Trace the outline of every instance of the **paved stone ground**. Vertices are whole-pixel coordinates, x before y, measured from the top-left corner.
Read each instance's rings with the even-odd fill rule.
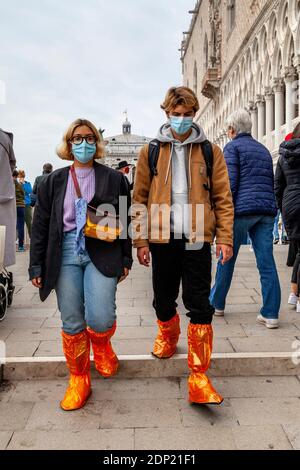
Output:
[[[287,247],[275,246],[275,252],[282,289],[281,328],[277,330],[269,330],[255,322],[261,306],[260,284],[254,254],[249,251],[249,247],[243,247],[239,257],[231,290],[228,299],[225,319],[214,318],[215,336],[214,351],[222,353],[231,352],[291,352],[294,339],[300,338],[300,315],[287,306],[291,271],[286,265]],[[62,355],[60,336],[60,316],[57,306],[55,295],[51,295],[45,303],[40,302],[37,290],[28,281],[27,271],[28,263],[28,253],[22,254],[17,253],[17,264],[14,268],[16,291],[13,305],[9,310],[7,317],[0,325],[0,339],[6,342],[8,357],[32,356],[45,357]],[[152,295],[150,269],[142,268],[135,262],[130,278],[119,287],[117,299],[118,311],[118,329],[113,341],[117,354],[150,354],[157,328],[155,322],[156,318],[152,308]],[[179,345],[179,353],[187,352],[186,329],[188,322],[181,300],[179,306],[182,322],[182,333]]]
[[[214,378],[214,384],[226,399],[220,407],[208,407],[188,404],[186,379],[157,379],[105,380],[100,378],[93,381],[93,395],[84,409],[69,414],[60,410],[58,402],[62,398],[67,381],[34,381],[5,384],[0,387],[0,449],[18,450],[55,449],[139,450],[254,449],[300,449],[300,377],[253,377],[241,378]]]

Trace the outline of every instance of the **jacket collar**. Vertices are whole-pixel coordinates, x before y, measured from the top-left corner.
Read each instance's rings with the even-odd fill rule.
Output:
[[[252,137],[251,133],[241,133],[237,135],[233,140],[235,140],[239,138],[248,137],[252,138]]]

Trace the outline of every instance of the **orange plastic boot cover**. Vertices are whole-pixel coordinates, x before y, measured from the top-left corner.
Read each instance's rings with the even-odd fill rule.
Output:
[[[66,359],[67,365],[70,371],[70,378],[69,385],[64,398],[60,404],[62,409],[66,411],[70,411],[82,408],[85,404],[91,393],[90,364],[90,341],[85,329],[82,333],[72,336],[62,332],[63,348]]]
[[[119,363],[118,359],[112,347],[110,340],[114,334],[116,330],[116,321],[111,329],[103,333],[98,333],[94,331],[90,328],[88,328],[88,333],[90,337],[92,344],[94,355],[95,366],[98,371],[102,376],[107,378],[112,376],[116,374],[118,369]]]
[[[161,322],[159,319],[157,322],[159,329],[157,337],[155,341],[153,351],[153,355],[159,358],[170,358],[175,354],[180,333],[180,318],[178,312],[172,319],[166,322]]]
[[[213,330],[211,325],[196,325],[190,324],[188,328],[188,365],[191,371],[191,373],[188,381],[189,389],[189,401],[194,403],[207,404],[221,404],[223,400],[222,396],[218,394],[212,385],[209,379],[205,374],[209,368],[212,351],[213,337]]]

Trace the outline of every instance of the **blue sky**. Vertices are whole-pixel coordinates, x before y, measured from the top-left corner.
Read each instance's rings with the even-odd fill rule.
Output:
[[[120,134],[124,110],[127,109],[133,128],[133,133],[154,136],[164,116],[159,107],[168,86],[181,84],[182,79],[179,49],[183,31],[187,29],[191,18],[187,11],[194,8],[194,0],[28,0],[11,0],[0,5],[0,80],[6,85],[6,104],[0,104],[0,127],[15,133],[15,151],[19,168],[24,168],[30,180],[40,173],[44,161],[52,162],[56,168],[64,165],[55,154],[55,148],[68,124],[78,117],[86,117],[106,130],[105,136]]]

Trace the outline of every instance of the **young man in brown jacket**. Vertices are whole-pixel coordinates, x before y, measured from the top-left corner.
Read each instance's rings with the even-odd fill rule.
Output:
[[[216,392],[205,374],[209,367],[212,350],[213,330],[211,326],[214,310],[209,301],[211,281],[211,244],[216,236],[218,258],[222,253],[223,263],[227,262],[232,256],[232,237],[234,212],[226,164],[221,149],[213,144],[210,148],[213,155],[211,176],[208,170],[208,159],[203,143],[207,142],[203,130],[193,120],[199,108],[198,99],[193,91],[185,87],[169,89],[162,107],[168,118],[168,123],[161,127],[156,141],[157,151],[155,169],[151,171],[151,161],[149,145],[145,146],[141,151],[137,166],[133,198],[134,208],[132,215],[133,223],[133,238],[140,264],[148,267],[150,263],[150,251],[152,258],[154,300],[153,305],[157,314],[159,331],[154,345],[153,354],[159,358],[169,358],[175,353],[180,333],[180,319],[176,305],[181,280],[183,291],[183,301],[191,321],[188,330],[188,363],[191,373],[189,380],[189,400],[196,403],[220,404],[224,399]]]

